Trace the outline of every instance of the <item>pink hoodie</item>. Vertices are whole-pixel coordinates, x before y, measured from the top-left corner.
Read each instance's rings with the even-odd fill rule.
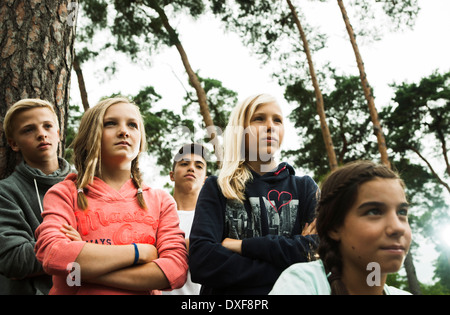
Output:
[[[184,238],[184,234],[179,227],[179,221],[174,200],[168,193],[144,185],[143,192],[148,209],[144,210],[140,208],[136,196],[138,192],[130,178],[118,192],[98,178],[94,178],[94,183],[84,190],[90,205],[86,211],[78,210],[77,203],[76,174],[71,174],[63,181],[53,186],[44,197],[43,223],[35,231],[37,241],[35,249],[38,260],[42,263],[45,271],[53,276],[53,286],[49,294],[160,294],[160,291],[154,291],[136,292],[85,283],[80,286],[69,286],[66,281],[70,271],[67,270],[69,264],[75,261],[86,242],[108,245],[128,245],[132,243],[148,243],[156,246],[159,257],[154,261],[164,273],[170,284],[171,289],[180,288],[185,283],[187,274],[187,254]],[[83,241],[72,241],[59,230],[65,222],[78,230]]]

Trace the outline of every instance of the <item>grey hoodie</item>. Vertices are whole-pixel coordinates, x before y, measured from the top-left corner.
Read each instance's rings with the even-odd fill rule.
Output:
[[[59,158],[60,169],[49,175],[45,175],[41,170],[32,168],[22,161],[9,177],[0,181],[0,294],[47,294],[52,285],[51,276],[45,275],[41,265],[36,258],[34,250],[35,240],[34,232],[42,221],[41,211],[43,198],[47,191],[55,184],[63,180],[71,171],[69,163],[63,159]]]

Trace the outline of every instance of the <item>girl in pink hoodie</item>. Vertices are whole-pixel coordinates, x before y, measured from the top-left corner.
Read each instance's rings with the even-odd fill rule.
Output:
[[[138,107],[124,98],[115,98],[102,101],[86,112],[81,121],[78,134],[73,144],[75,166],[79,174],[71,174],[62,182],[52,187],[44,198],[43,222],[36,231],[37,241],[35,251],[46,272],[53,275],[53,286],[49,294],[160,294],[159,290],[169,290],[179,288],[185,283],[187,272],[187,253],[184,240],[184,233],[180,230],[175,201],[167,192],[150,188],[142,183],[138,163],[138,154],[146,150],[146,140],[143,122]]]

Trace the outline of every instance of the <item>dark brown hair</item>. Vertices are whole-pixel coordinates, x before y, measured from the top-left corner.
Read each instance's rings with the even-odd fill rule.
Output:
[[[202,157],[205,161],[206,163],[209,159],[209,155],[207,150],[203,145],[195,143],[190,143],[192,144],[186,144],[181,147],[175,156],[173,162],[172,167],[172,171],[174,171],[177,163],[182,160],[185,155],[187,155],[194,154]]]
[[[329,236],[329,232],[340,227],[343,223],[348,211],[352,207],[356,200],[359,186],[364,183],[372,180],[377,177],[387,179],[399,179],[402,185],[404,185],[398,174],[391,170],[386,165],[381,165],[368,161],[356,161],[347,164],[339,168],[330,174],[321,185],[321,195],[317,207],[317,217],[316,226],[320,241],[318,249],[318,255],[324,264],[326,273],[332,273],[328,278],[331,288],[331,295],[338,295],[349,294],[344,284],[341,280],[342,266],[342,259],[339,249],[339,242],[335,241]]]

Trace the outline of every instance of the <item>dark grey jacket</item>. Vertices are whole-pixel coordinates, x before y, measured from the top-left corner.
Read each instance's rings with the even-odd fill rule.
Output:
[[[44,274],[42,267],[35,256],[34,248],[36,240],[34,234],[35,230],[42,221],[41,211],[43,198],[48,189],[65,178],[71,171],[70,165],[63,159],[59,159],[60,169],[49,175],[45,175],[42,171],[30,167],[23,162],[18,165],[13,173],[7,178],[0,181],[0,294],[48,294],[52,284],[50,276]]]

